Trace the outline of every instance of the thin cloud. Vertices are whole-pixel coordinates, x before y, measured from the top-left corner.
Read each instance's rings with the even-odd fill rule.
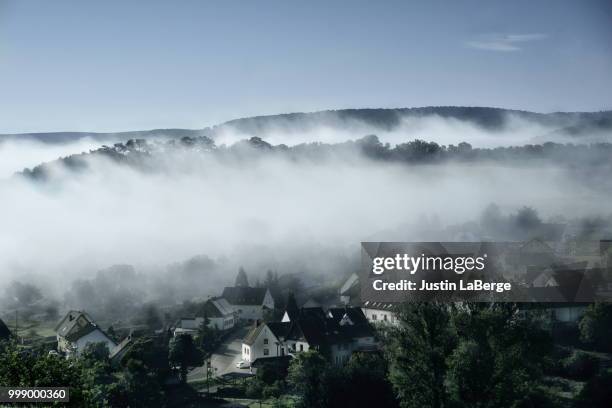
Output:
[[[466,42],[466,46],[471,48],[490,51],[509,52],[519,51],[523,49],[523,45],[530,42],[546,39],[549,35],[541,33],[526,33],[524,34],[488,34],[477,39]]]

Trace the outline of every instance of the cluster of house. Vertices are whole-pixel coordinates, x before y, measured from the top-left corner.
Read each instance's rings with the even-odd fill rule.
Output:
[[[256,321],[242,342],[242,360],[250,365],[256,366],[259,361],[275,358],[291,357],[297,353],[313,349],[326,353],[334,364],[339,365],[346,363],[354,351],[372,351],[377,349],[378,345],[374,331],[360,308],[349,307],[339,308],[331,308],[326,311],[320,307],[311,307],[286,311],[280,322],[264,322]]]
[[[314,349],[325,352],[334,363],[339,365],[347,362],[353,352],[377,350],[378,344],[371,322],[397,322],[391,308],[386,305],[365,303],[363,308],[350,306],[323,308],[311,301],[304,304],[305,307],[287,310],[280,321],[264,322],[267,312],[274,310],[274,301],[268,289],[242,286],[225,287],[222,296],[206,300],[199,316],[181,318],[171,331],[173,335],[187,334],[195,335],[205,322],[211,327],[221,330],[228,330],[233,328],[238,321],[251,322],[252,326],[243,341],[242,350],[242,360],[250,365],[271,358],[290,358],[297,353]],[[109,349],[111,360],[122,358],[132,340],[130,335],[117,344],[86,312],[72,310],[56,325],[58,351],[68,357],[79,355],[88,343],[104,343]],[[351,278],[351,286],[357,282]]]
[[[274,309],[274,301],[268,288],[245,287],[225,287],[222,297],[210,299],[205,302],[201,315],[196,317],[186,317],[179,319],[172,331],[174,335],[186,334],[195,335],[206,321],[209,327],[221,330],[228,330],[233,328],[237,321],[242,320],[250,321],[263,319],[267,311]],[[68,312],[55,328],[59,352],[69,357],[78,355],[88,343],[105,343],[109,350],[111,359],[123,353],[131,341],[130,335],[118,344],[85,312],[72,310]]]
[[[219,330],[229,330],[239,321],[250,321],[261,320],[269,312],[273,311],[275,306],[273,298],[268,288],[241,286],[236,286],[232,287],[225,287],[221,297],[210,299],[205,302],[201,316],[183,317],[177,323],[174,329],[174,335],[185,334],[195,334],[205,321],[208,321],[208,326]]]
[[[580,320],[589,304],[595,299],[612,300],[612,240],[544,240],[535,238],[525,242],[506,243],[507,251],[501,259],[504,265],[502,269],[511,273],[506,278],[515,281],[525,289],[527,300],[522,307],[543,309],[548,312],[552,322],[563,324],[575,324]],[[339,289],[339,297],[345,304],[359,305],[369,321],[396,323],[396,304],[368,300],[362,301],[358,276],[353,273]]]

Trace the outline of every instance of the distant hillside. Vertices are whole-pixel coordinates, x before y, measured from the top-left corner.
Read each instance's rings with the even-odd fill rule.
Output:
[[[81,139],[88,138],[102,142],[113,140],[117,142],[124,142],[133,139],[172,139],[186,137],[197,137],[207,135],[206,130],[174,129],[153,129],[155,130],[134,131],[111,133],[87,132],[55,132],[33,133],[11,134],[0,134],[0,143],[4,141],[24,140],[55,144],[67,143]]]
[[[157,139],[207,136],[214,138],[216,134],[229,130],[252,136],[264,137],[269,130],[281,130],[288,133],[308,131],[320,126],[343,129],[353,126],[365,126],[371,131],[391,131],[399,127],[405,118],[425,118],[434,116],[471,123],[488,130],[494,131],[502,128],[510,118],[517,118],[550,128],[550,135],[578,137],[595,132],[602,133],[612,132],[612,111],[590,112],[560,112],[545,114],[524,111],[484,107],[448,107],[399,108],[395,109],[348,109],[323,111],[308,113],[293,113],[235,119],[210,128],[193,130],[185,129],[161,129],[113,133],[73,132],[10,134],[0,135],[0,142],[7,140],[33,140],[48,143],[64,143],[84,138],[90,138],[103,142],[111,140],[122,142],[132,139]]]
[[[278,129],[290,132],[307,131],[318,126],[326,126],[332,128],[342,128],[352,124],[362,124],[370,127],[374,130],[391,131],[399,127],[405,118],[423,118],[436,116],[442,118],[468,122],[491,131],[499,130],[512,118],[517,118],[540,125],[550,127],[552,132],[558,132],[570,136],[580,136],[589,132],[612,131],[612,111],[592,112],[558,112],[546,114],[515,110],[485,107],[449,107],[440,107],[399,108],[395,109],[349,109],[308,113],[295,113],[255,117],[232,120],[213,128],[214,131],[230,128],[249,135],[262,137],[271,129]]]

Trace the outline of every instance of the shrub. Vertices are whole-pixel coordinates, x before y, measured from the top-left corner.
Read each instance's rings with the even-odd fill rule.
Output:
[[[563,373],[569,378],[584,380],[591,378],[596,374],[599,368],[599,363],[598,359],[590,354],[580,351],[576,351],[570,356],[563,360]]]
[[[263,388],[262,394],[265,399],[276,397],[274,398],[278,398],[282,393],[282,383],[279,381],[277,381],[270,385],[263,387]]]
[[[583,388],[577,398],[577,407],[582,408],[599,408],[610,407],[610,401],[612,401],[612,372],[608,371],[596,376],[589,380]]]
[[[246,390],[246,396],[249,398],[254,399],[258,399],[262,397],[263,391],[263,385],[260,381],[256,380],[253,380],[247,385]]]

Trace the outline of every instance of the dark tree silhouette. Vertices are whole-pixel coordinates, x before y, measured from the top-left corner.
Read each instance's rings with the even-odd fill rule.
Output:
[[[240,287],[249,287],[249,284],[247,276],[245,271],[243,267],[240,267],[237,275],[235,281],[235,286]]]

